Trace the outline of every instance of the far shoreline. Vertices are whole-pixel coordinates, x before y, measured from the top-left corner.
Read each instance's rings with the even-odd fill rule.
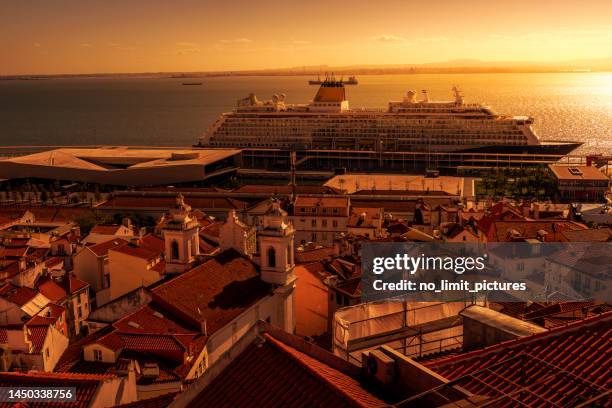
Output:
[[[36,81],[58,79],[175,79],[180,80],[210,78],[237,77],[285,77],[289,76],[304,77],[316,77],[322,74],[318,72],[274,71],[270,72],[250,71],[235,72],[229,71],[227,72],[184,72],[134,73],[107,73],[73,74],[7,75],[0,76],[0,81]],[[473,74],[559,74],[563,73],[582,74],[607,73],[612,72],[612,70],[566,69],[542,69],[488,68],[462,68],[452,69],[446,68],[426,69],[421,68],[417,69],[361,69],[333,72],[336,78],[352,75],[363,76],[386,75],[400,75]]]

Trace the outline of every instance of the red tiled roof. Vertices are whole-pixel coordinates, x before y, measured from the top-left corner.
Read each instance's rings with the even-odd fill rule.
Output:
[[[196,333],[185,328],[158,311],[147,305],[113,323],[113,326],[122,333],[141,334],[190,334],[195,335]]]
[[[141,237],[139,241],[139,245],[148,249],[154,252],[161,253],[165,251],[165,244],[164,240],[157,237],[151,234],[144,235],[146,236]]]
[[[28,245],[30,238],[11,238],[7,240],[6,240],[4,245],[8,248],[8,247],[13,248],[23,247]]]
[[[113,330],[112,326],[107,326],[83,338],[68,345],[55,367],[55,372],[68,372],[82,359],[83,353],[83,346],[94,342],[98,339],[103,337]]]
[[[139,239],[134,243],[129,243],[126,245],[118,245],[108,249],[146,260],[152,260],[161,256],[165,248],[165,244],[163,240],[150,234]]]
[[[121,350],[124,346],[123,342],[116,332],[112,332],[96,340],[95,343],[99,344],[113,351]]]
[[[27,252],[28,248],[27,246],[15,247],[9,247],[3,246],[5,247],[0,247],[0,258],[21,258],[25,256]]]
[[[331,257],[335,254],[335,249],[332,247],[321,247],[323,248],[310,249],[312,250],[298,251],[296,254],[296,263],[308,263],[315,262],[327,259]]]
[[[68,279],[68,285],[69,293],[72,294],[90,285],[86,282],[78,278],[72,273],[70,273]]]
[[[121,227],[121,225],[106,225],[98,224],[93,227],[90,231],[91,234],[110,235],[115,235],[117,232]]]
[[[4,276],[1,278],[9,280],[20,272],[20,266],[19,261],[15,260],[0,260],[0,276]]]
[[[28,402],[26,406],[30,408],[42,408],[52,406],[69,406],[72,408],[84,408],[89,407],[96,394],[100,381],[107,377],[101,376],[78,374],[32,372],[30,373],[0,372],[0,384],[7,387],[76,387],[76,402],[68,404],[53,404],[42,402]],[[5,408],[14,407],[13,403],[4,402],[0,402],[0,408]]]
[[[30,260],[41,261],[49,254],[50,250],[49,248],[37,248],[29,247],[27,252],[26,254],[26,258]]]
[[[562,240],[572,242],[607,242],[612,240],[612,228],[600,228],[598,229],[574,230],[568,230],[561,232]]]
[[[202,228],[200,228],[200,233],[210,236],[215,237],[219,237],[220,233],[220,228],[222,224],[223,226],[223,222],[214,222]]]
[[[261,344],[255,341],[229,364],[208,386],[187,405],[189,408],[200,407],[292,407],[369,407],[386,406],[383,402],[362,387],[358,380],[323,361],[315,358],[265,333],[263,337],[265,341]],[[331,359],[338,358],[330,354],[327,358]]]
[[[176,197],[153,197],[149,196],[145,197],[137,196],[117,196],[99,205],[99,208],[141,208],[164,209],[174,208],[176,205]],[[248,204],[246,202],[229,198],[215,197],[196,197],[186,196],[184,199],[186,204],[193,208],[204,209],[217,209],[221,210],[238,209],[242,209],[246,208]]]
[[[49,303],[43,308],[34,316],[29,320],[28,320],[26,324],[28,327],[39,326],[43,325],[48,326],[55,323],[59,317],[65,313],[65,308],[57,304]]]
[[[513,220],[511,221],[497,221],[493,222],[492,230],[488,232],[488,239],[497,242],[505,242],[512,239],[511,231],[514,230],[518,232],[521,238],[537,238],[539,232],[543,231],[547,232],[546,241],[559,241],[561,232],[567,230],[586,230],[587,227],[578,223],[570,221],[546,220],[537,220],[533,221],[521,220]]]
[[[59,285],[50,278],[45,278],[42,282],[38,284],[38,290],[46,297],[53,302],[59,302],[63,300],[67,297],[66,291]]]
[[[115,238],[92,246],[86,247],[99,257],[107,255],[109,249],[116,248],[128,244],[128,242],[120,238]]]
[[[154,259],[160,256],[161,254],[160,252],[152,250],[148,247],[138,246],[129,244],[127,245],[120,246],[110,249],[110,250],[128,255],[139,258],[149,261]]]
[[[173,392],[166,394],[130,403],[117,406],[117,408],[167,408],[177,395],[179,393]]]
[[[152,289],[153,298],[166,309],[170,310],[182,316],[198,326],[205,320],[209,336],[236,317],[258,300],[268,295],[271,287],[262,281],[256,265],[232,250],[228,250],[214,258],[182,274],[171,280]]]
[[[62,259],[58,257],[51,257],[45,261],[45,267],[50,268],[57,266],[63,263],[64,262],[63,259]]]
[[[361,278],[354,278],[348,280],[339,282],[335,287],[335,289],[351,297],[361,297],[361,291],[362,285]]]
[[[486,233],[488,233],[491,227],[495,221],[504,220],[525,220],[525,217],[517,210],[508,206],[505,202],[499,202],[491,207],[477,222],[477,228]]]
[[[1,287],[0,288],[0,297],[19,306],[23,306],[24,305],[37,295],[37,291],[33,289],[26,287],[20,287],[15,285],[11,283],[8,283]]]
[[[300,267],[310,272],[314,276],[318,278],[319,280],[323,281],[327,278],[333,274],[326,270],[325,265],[321,262],[311,262],[313,263],[301,264],[296,266],[296,274],[300,272]]]
[[[33,327],[28,326],[28,338],[31,342],[33,347],[31,351],[34,354],[40,353],[44,344],[45,339],[46,339],[49,326],[31,326]]]
[[[165,354],[174,353],[180,355],[180,360],[182,363],[182,354],[185,350],[184,345],[171,335],[133,335],[120,333],[119,335],[126,349],[136,351],[159,352],[164,352]]]
[[[610,347],[612,339],[612,311],[596,317],[583,320],[573,324],[523,338],[505,342],[480,350],[424,364],[449,380],[459,379],[456,384],[476,394],[499,398],[494,406],[515,406],[519,404],[514,400],[507,395],[513,393],[513,397],[520,399],[522,405],[531,407],[550,406],[569,406],[581,401],[585,401],[610,389],[612,382],[612,373],[610,369],[612,358]]]
[[[326,207],[347,207],[349,203],[348,197],[320,197],[298,196],[295,201],[294,207],[313,207],[317,206]]]

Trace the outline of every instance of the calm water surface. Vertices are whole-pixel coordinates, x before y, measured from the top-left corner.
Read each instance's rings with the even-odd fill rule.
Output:
[[[173,146],[192,145],[221,112],[231,110],[236,100],[254,92],[262,99],[267,99],[274,93],[286,93],[288,103],[303,103],[312,99],[317,87],[307,85],[307,77],[226,77],[222,78],[203,78],[203,86],[182,86],[182,79],[79,79],[28,81],[0,81],[0,145],[69,145],[82,144],[169,145]],[[456,84],[463,90],[467,102],[484,102],[500,114],[529,115],[535,117],[535,129],[542,139],[577,140],[585,143],[580,153],[612,152],[612,73],[561,73],[557,74],[464,74],[359,76],[360,85],[346,87],[351,107],[385,107],[389,100],[400,100],[408,89],[429,89],[430,99],[451,99],[451,87]]]

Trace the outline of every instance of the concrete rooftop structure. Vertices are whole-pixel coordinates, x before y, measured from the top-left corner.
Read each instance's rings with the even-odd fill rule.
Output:
[[[212,150],[194,149],[147,149],[124,147],[106,147],[102,148],[62,148],[29,155],[0,160],[0,178],[13,179],[33,178],[65,180],[105,184],[143,186],[169,184],[202,180],[216,174],[235,169],[240,163],[240,150],[232,149],[216,149]]]

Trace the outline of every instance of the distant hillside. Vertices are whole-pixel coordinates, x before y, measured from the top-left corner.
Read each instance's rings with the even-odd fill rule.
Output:
[[[588,71],[599,72],[612,71],[612,57],[596,59],[579,59],[560,62],[497,61],[485,61],[477,59],[459,59],[447,61],[415,64],[365,65],[330,66],[326,65],[316,65],[258,70],[183,72],[120,73],[116,74],[97,73],[93,74],[61,75],[26,75],[0,76],[4,80],[38,80],[58,78],[97,77],[144,77],[157,78],[161,77],[182,78],[191,78],[211,76],[299,75],[314,75],[334,72],[335,76],[353,74],[357,75],[380,74],[419,74],[452,73],[537,73],[574,71],[581,72]]]

